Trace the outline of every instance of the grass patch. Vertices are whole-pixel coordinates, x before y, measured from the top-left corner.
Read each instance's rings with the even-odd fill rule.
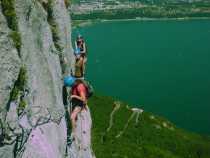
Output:
[[[110,97],[94,96],[89,100],[89,106],[91,110],[92,118],[93,121],[92,138],[93,149],[97,157],[104,158],[168,158],[210,158],[210,141],[209,137],[205,138],[195,133],[189,132],[178,128],[166,119],[147,112],[144,112],[140,115],[138,124],[136,124],[135,117],[131,120],[124,134],[120,137],[116,138],[116,134],[119,133],[122,128],[127,122],[128,119],[131,114],[131,110],[126,108],[126,104],[122,103],[121,105],[121,109],[115,113],[114,118],[114,125],[106,137],[104,141],[101,140],[104,133],[108,126],[109,122],[109,118],[110,114],[113,109],[115,99]],[[164,128],[163,123],[167,123],[168,126]],[[160,129],[153,125],[159,125],[162,127]],[[173,126],[173,130],[169,129]]]
[[[66,66],[64,62],[64,58],[62,53],[64,49],[60,44],[59,42],[60,40],[58,29],[58,26],[54,18],[53,13],[53,0],[49,0],[48,2],[43,2],[41,3],[44,9],[46,10],[47,14],[47,20],[50,26],[50,30],[51,28],[53,42],[59,56],[61,66],[62,70],[63,75],[64,74],[66,70]]]
[[[16,14],[14,6],[15,0],[1,0],[1,4],[3,13],[6,18],[8,25],[9,28],[13,30],[18,30],[18,28]]]
[[[48,2],[42,2],[42,5],[45,10],[46,10],[47,14],[47,20],[50,26],[52,34],[53,41],[56,48],[60,53],[61,51],[62,53],[63,49],[59,44],[60,39],[59,36],[58,31],[58,27],[54,19],[53,14],[53,0],[49,0]]]
[[[19,54],[20,57],[21,43],[22,45],[21,41],[21,37],[19,32],[15,31],[11,31],[9,35],[9,36],[13,41],[14,45],[16,48]]]
[[[66,8],[68,9],[71,3],[70,4],[70,0],[64,0]]]
[[[21,43],[22,45],[21,41],[21,37],[20,34],[18,30],[18,25],[17,18],[15,10],[15,0],[0,0],[2,8],[2,11],[7,21],[8,27],[12,30],[9,35],[10,37],[13,41],[14,45],[16,48],[18,52],[19,57],[20,57]]]
[[[17,81],[16,81],[12,90],[10,94],[10,98],[8,103],[7,110],[9,110],[10,102],[12,101],[16,101],[20,98],[20,102],[17,111],[18,109],[18,114],[19,112],[19,111],[24,109],[25,108],[27,104],[25,100],[24,101],[24,97],[20,97],[20,96],[24,94],[21,93],[24,93],[27,81],[27,72],[25,68],[26,67],[21,67],[18,77]]]

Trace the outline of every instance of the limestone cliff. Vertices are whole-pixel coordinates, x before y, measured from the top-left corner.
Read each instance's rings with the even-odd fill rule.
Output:
[[[71,42],[71,23],[67,7],[67,1],[61,0],[0,0],[0,157],[3,158],[59,158],[70,157],[69,152],[77,153],[76,149],[72,149],[72,147],[67,148],[67,126],[65,117],[66,113],[63,100],[63,88],[62,79],[64,75],[70,74],[74,60]],[[84,153],[79,157],[93,157],[88,155]]]

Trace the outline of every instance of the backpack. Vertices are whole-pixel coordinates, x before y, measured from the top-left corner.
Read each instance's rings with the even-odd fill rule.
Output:
[[[83,66],[83,62],[82,64],[80,60],[78,60],[77,62],[76,60],[75,67],[75,72],[74,76],[77,78],[79,78],[83,77],[83,68],[84,70]]]
[[[93,86],[90,84],[91,83],[85,80],[82,80],[83,83],[87,89],[87,96],[85,97],[90,98],[92,95],[93,97],[94,91],[94,90]]]

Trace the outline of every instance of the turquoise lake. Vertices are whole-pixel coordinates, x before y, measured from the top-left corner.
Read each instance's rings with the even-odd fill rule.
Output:
[[[210,135],[210,20],[161,20],[157,21],[116,21],[100,23],[73,30],[73,40],[79,31],[85,37],[88,49],[87,79],[91,81],[96,91],[101,94],[116,97],[134,106],[139,106],[148,111],[163,116],[167,118],[178,126],[193,131]]]

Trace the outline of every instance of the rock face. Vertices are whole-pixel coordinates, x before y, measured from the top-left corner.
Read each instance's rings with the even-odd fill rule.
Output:
[[[67,148],[67,123],[65,118],[65,114],[62,79],[64,75],[70,74],[74,64],[74,60],[71,42],[71,33],[70,18],[64,0],[9,0],[0,0],[0,91],[0,158],[57,158],[72,157],[68,151],[75,153],[73,158],[80,154],[80,157],[92,157],[91,152],[90,134],[91,126],[91,120],[89,111],[85,111],[79,115],[78,120],[86,119],[88,123],[84,128],[89,136],[85,143],[86,152],[80,153],[77,148],[71,146]],[[14,19],[14,15],[17,22],[15,27],[10,24],[9,20]],[[12,18],[7,14],[8,10],[14,13]],[[17,47],[17,43],[21,43],[21,48]],[[7,7],[8,4],[13,6]],[[5,6],[10,9],[6,10]]]
[[[77,120],[77,125],[75,130],[75,134],[74,138],[75,138],[72,143],[68,149],[68,152],[69,158],[78,158],[76,157],[83,158],[93,158],[94,156],[94,155],[91,148],[91,130],[92,122],[89,109],[87,111],[85,110],[80,113]]]
[[[0,7],[0,73],[0,108],[1,114],[0,112],[0,117],[1,121],[3,119],[4,121],[6,114],[6,106],[9,99],[11,89],[13,88],[15,80],[17,80],[18,75],[20,68],[20,64],[21,62],[19,56],[18,58],[18,53],[16,49],[12,44],[12,41],[9,37],[10,30],[9,30],[7,25],[6,20],[2,13],[2,9]]]

